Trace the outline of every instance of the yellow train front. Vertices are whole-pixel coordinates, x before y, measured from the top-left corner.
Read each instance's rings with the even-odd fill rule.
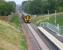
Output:
[[[31,23],[31,19],[32,17],[28,15],[26,16],[24,16],[24,22],[27,23]]]

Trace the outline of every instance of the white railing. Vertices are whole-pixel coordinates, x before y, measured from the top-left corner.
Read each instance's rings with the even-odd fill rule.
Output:
[[[52,34],[47,31],[42,27],[38,27],[39,30],[50,40],[53,44],[59,48],[59,50],[63,50],[63,43],[56,38],[52,35],[50,35]],[[54,49],[53,48],[53,50],[54,50]]]
[[[58,30],[60,30],[59,26],[56,26],[47,22],[44,23],[39,25],[45,27],[58,34],[61,32]]]
[[[63,26],[60,26],[60,32],[63,36]]]

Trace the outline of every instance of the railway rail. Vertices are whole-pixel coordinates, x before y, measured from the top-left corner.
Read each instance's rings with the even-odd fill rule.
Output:
[[[45,41],[43,41],[43,39],[40,37],[40,35],[38,35],[38,32],[32,27],[32,24],[27,24],[25,23],[25,27],[27,28],[25,29],[27,31],[28,34],[27,36],[29,36],[30,39],[32,43],[32,46],[34,48],[34,50],[59,50],[58,47],[55,46],[54,44],[52,44],[52,42],[51,42],[47,39],[47,37],[43,38],[46,39],[46,42],[48,43],[48,45],[45,43]],[[44,36],[44,35],[41,35]],[[30,29],[28,30],[28,29]],[[43,34],[41,33],[41,34]],[[50,45],[48,46],[48,45]]]
[[[29,41],[31,43],[31,45],[33,49],[29,49],[29,50],[62,50],[63,49],[63,46],[62,43],[61,43],[51,35],[51,39],[49,38],[50,35],[48,33],[50,32],[45,31],[42,29],[32,26],[34,24],[30,23],[29,25],[28,23],[24,23],[23,20],[20,20],[22,22],[23,29],[26,33],[25,33],[28,39],[28,40],[31,40]],[[57,44],[59,42],[60,44]],[[51,40],[53,38],[53,40]],[[56,43],[55,41],[57,41]],[[19,18],[22,19],[22,18]],[[53,42],[50,42],[53,41]],[[39,30],[38,29],[39,29]],[[40,31],[39,31],[40,30]],[[48,34],[48,35],[47,34]],[[54,39],[55,39],[55,40]]]
[[[30,24],[27,24],[33,35],[37,41],[41,49],[42,50],[49,50],[49,49],[39,36],[36,31],[32,28]]]

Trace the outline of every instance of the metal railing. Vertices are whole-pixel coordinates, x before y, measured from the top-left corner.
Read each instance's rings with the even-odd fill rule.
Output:
[[[45,27],[46,27],[52,31],[58,34],[60,34],[60,27],[58,26],[56,26],[47,22],[40,23],[40,26]]]
[[[60,32],[62,36],[63,34],[63,26],[60,26]]]

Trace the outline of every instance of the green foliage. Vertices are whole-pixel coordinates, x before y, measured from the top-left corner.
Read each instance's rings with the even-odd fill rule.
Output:
[[[10,12],[15,12],[16,4],[13,2],[6,2],[2,0],[0,3],[0,16],[6,16],[10,14],[12,13]]]
[[[7,4],[9,4],[9,7],[7,8],[9,8],[11,12],[15,12],[16,8],[16,6],[15,2],[11,1]]]
[[[13,50],[14,48],[11,47],[14,47],[14,46],[18,48],[21,48],[21,50],[27,50],[26,38],[24,37],[24,34],[20,26],[20,29],[16,28],[15,26],[12,25],[10,25],[11,23],[5,22],[5,21],[2,21],[0,20],[0,50],[6,50],[6,49],[10,49]],[[10,44],[10,45],[7,45],[7,44]],[[3,45],[5,45],[4,47]],[[8,48],[8,46],[10,47]],[[2,45],[2,44],[4,44]],[[3,43],[2,42],[3,42]]]
[[[20,38],[20,46],[22,50],[27,50],[26,38],[24,36],[23,32],[22,32],[19,20],[19,17],[17,15],[13,15],[12,18],[13,19],[9,22],[14,23],[11,25],[16,24],[14,26],[19,29],[20,29],[21,33],[19,36]]]
[[[0,48],[0,50],[4,50],[4,48]]]
[[[22,4],[23,10],[28,13],[33,14],[38,14],[36,15],[43,14],[47,14],[49,9],[50,13],[54,13],[56,9],[58,13],[59,12],[62,12],[63,10],[63,0],[35,0],[31,1],[32,0],[23,2],[25,4]]]
[[[42,10],[41,12],[42,7],[42,3],[41,0],[40,1],[36,0],[37,1],[32,1],[30,4],[29,10],[31,14],[41,14]]]
[[[50,15],[48,16],[50,17],[46,16],[39,16],[35,18],[34,18],[32,22],[35,24],[40,25],[38,24],[44,22],[48,22],[54,24],[55,24],[55,13],[54,15]],[[60,15],[56,15],[56,26],[58,24],[62,26],[63,26],[63,14],[58,14]],[[49,20],[47,19],[49,18]]]
[[[13,15],[11,21],[9,21],[13,23],[17,26],[15,27],[18,27],[20,26],[19,17],[17,15]]]
[[[29,7],[30,1],[24,1],[22,4],[22,10],[28,12],[29,12]]]

